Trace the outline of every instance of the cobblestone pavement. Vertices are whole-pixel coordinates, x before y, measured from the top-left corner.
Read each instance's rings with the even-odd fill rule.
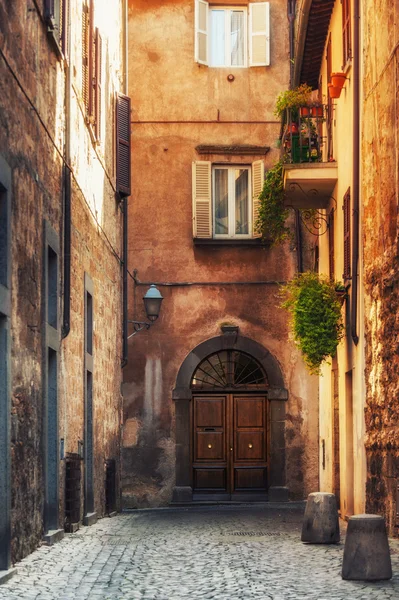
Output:
[[[391,541],[391,547],[394,576],[391,581],[372,583],[342,581],[340,573],[344,544],[326,546],[301,544],[300,537],[303,509],[266,505],[222,506],[136,511],[101,520],[97,524],[68,535],[59,543],[51,547],[43,546],[17,565],[17,574],[0,588],[0,599],[53,600],[120,600],[124,599],[165,600],[209,599],[238,600],[244,599],[283,600],[372,600],[399,599],[399,541]]]

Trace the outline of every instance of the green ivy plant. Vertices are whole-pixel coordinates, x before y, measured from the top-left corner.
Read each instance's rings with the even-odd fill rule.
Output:
[[[275,109],[275,115],[280,118],[283,117],[287,109],[291,109],[293,111],[292,118],[298,118],[298,110],[300,106],[303,106],[309,103],[312,91],[312,88],[306,84],[302,84],[295,88],[281,92],[277,98]]]
[[[276,245],[291,237],[291,231],[285,224],[290,210],[284,206],[284,200],[285,196],[283,182],[283,165],[280,160],[275,166],[268,170],[265,179],[262,191],[259,197],[260,202],[258,218],[256,224],[256,229],[262,233],[263,239],[272,245]]]
[[[328,277],[312,272],[305,272],[298,275],[282,288],[283,303],[280,305],[291,313],[292,321],[292,327],[294,338],[303,355],[305,363],[312,374],[320,374],[320,367],[323,362],[328,362],[328,358],[334,356],[338,345],[344,334],[344,328],[341,311],[341,302],[337,295],[337,290],[342,289],[342,284],[332,281]]]

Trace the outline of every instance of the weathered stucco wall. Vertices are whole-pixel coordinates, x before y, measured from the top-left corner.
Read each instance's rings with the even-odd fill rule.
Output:
[[[11,2],[0,0],[0,47],[21,85],[23,92],[0,55],[0,154],[12,169],[11,262],[12,268],[11,313],[12,439],[12,561],[17,561],[37,547],[44,533],[44,398],[45,394],[44,355],[44,218],[50,223],[60,240],[59,285],[62,291],[63,235],[62,156],[65,150],[65,76],[68,65],[58,58],[48,38],[43,16],[32,2]],[[83,440],[84,406],[83,394],[84,274],[88,272],[94,283],[94,368],[95,469],[94,476],[95,509],[100,517],[104,512],[104,458],[117,459],[119,476],[121,396],[121,266],[113,251],[121,255],[121,212],[115,200],[114,137],[114,94],[121,89],[123,72],[122,3],[115,0],[113,12],[109,10],[109,2],[97,0],[94,21],[103,33],[104,74],[103,87],[103,140],[98,146],[92,143],[84,118],[81,94],[82,48],[81,1],[71,0],[72,29],[71,59],[73,75],[70,90],[71,112],[72,221],[71,294],[71,332],[61,344],[58,375],[59,437],[65,440],[65,453],[78,452],[78,440]],[[65,462],[61,459],[59,467],[59,528],[64,527],[64,492]],[[59,333],[61,329],[63,301],[58,297]],[[38,114],[45,125],[47,132],[39,120]]]
[[[247,282],[290,279],[296,270],[296,252],[289,244],[273,249],[244,246],[197,246],[193,244],[191,163],[196,160],[248,165],[261,156],[199,156],[195,149],[198,144],[245,144],[271,146],[265,161],[266,169],[274,164],[280,154],[274,146],[280,132],[280,124],[273,114],[276,97],[289,84],[288,29],[285,1],[271,1],[271,66],[266,68],[220,69],[198,65],[194,60],[194,1],[147,2],[132,0],[129,4],[129,82],[133,108],[132,200],[129,209],[129,271],[136,269],[142,282],[217,282],[216,285],[160,286],[164,299],[161,316],[150,331],[141,333],[131,339],[124,387],[123,489],[126,504],[130,506],[149,506],[170,502],[175,479],[175,426],[172,393],[178,371],[185,357],[204,340],[220,335],[220,325],[225,322],[238,324],[241,335],[251,338],[270,350],[281,366],[289,395],[286,420],[287,482],[293,498],[303,498],[318,487],[317,461],[317,391],[287,333],[287,314],[278,308],[277,285],[221,285],[220,282]],[[147,288],[135,285],[128,318],[144,320],[142,298]],[[236,76],[233,82],[226,80],[230,71]]]
[[[363,154],[364,248],[366,303],[366,384],[367,388],[366,425],[366,446],[368,463],[367,492],[367,511],[385,513],[391,533],[395,531],[396,489],[399,477],[399,434],[398,425],[399,415],[398,392],[398,317],[399,301],[397,208],[398,204],[398,99],[397,94],[398,72],[399,2],[386,3],[381,0],[374,2],[363,0],[364,29],[367,33],[364,42],[364,85],[362,150]],[[384,36],[380,35],[383,22]]]

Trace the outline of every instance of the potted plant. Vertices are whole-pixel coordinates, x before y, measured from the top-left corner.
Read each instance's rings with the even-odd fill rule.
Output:
[[[285,223],[289,213],[289,209],[284,204],[285,196],[283,182],[283,165],[280,160],[275,166],[268,170],[265,179],[262,191],[259,197],[260,203],[258,217],[256,225],[258,231],[262,232],[262,238],[272,246],[283,242],[287,239],[291,237],[291,232]]]
[[[275,109],[275,115],[282,119],[289,110],[291,113],[292,120],[298,120],[299,109],[301,106],[305,106],[309,103],[312,91],[312,88],[306,84],[301,84],[301,85],[293,89],[280,93],[277,99]]]
[[[310,116],[314,118],[323,118],[323,108],[322,104],[312,104],[310,108]]]
[[[334,72],[336,73],[331,73],[331,80],[330,80],[333,86],[337,88],[342,89],[344,85],[346,80],[346,77],[345,73],[341,72]]]
[[[337,285],[340,290],[340,285],[326,277],[313,272],[305,272],[298,275],[282,288],[282,307],[288,310],[291,314],[291,323],[294,339],[303,354],[305,363],[312,374],[320,374],[320,368],[323,362],[327,362],[329,357],[334,356],[338,345],[344,334],[344,328],[341,311],[341,303],[337,295]]]
[[[328,86],[328,91],[330,98],[335,99],[339,98],[341,93],[341,90],[342,88],[335,87],[332,83],[329,83]]]

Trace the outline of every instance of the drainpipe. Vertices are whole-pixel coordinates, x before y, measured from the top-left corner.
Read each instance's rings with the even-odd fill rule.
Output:
[[[359,210],[360,154],[360,4],[359,0],[354,0],[354,25],[353,48],[353,187],[353,243],[352,266],[351,319],[351,334],[354,344],[357,345],[359,341],[357,329],[358,279],[359,245]]]
[[[294,88],[294,30],[295,14],[295,10],[296,0],[288,0],[288,6],[287,8],[288,12],[289,30],[290,64],[290,89]]]
[[[123,332],[122,355],[122,360],[121,367],[124,368],[128,362],[128,268],[127,264],[128,256],[128,197],[125,197],[123,201],[123,275]]]
[[[70,55],[65,62],[65,145],[64,147],[65,161],[63,177],[64,201],[64,222],[63,267],[64,271],[63,284],[63,313],[62,338],[66,338],[70,331],[71,282],[71,172],[69,166],[71,163],[71,97],[72,63]],[[67,32],[69,37],[67,46],[71,50],[71,24],[69,20]]]
[[[128,197],[124,197],[123,202],[123,269],[122,314],[122,334],[123,338],[122,345],[122,357],[121,366],[122,370],[128,363]],[[124,47],[124,93],[128,96],[128,0],[123,0],[123,13],[124,21],[123,25]]]

